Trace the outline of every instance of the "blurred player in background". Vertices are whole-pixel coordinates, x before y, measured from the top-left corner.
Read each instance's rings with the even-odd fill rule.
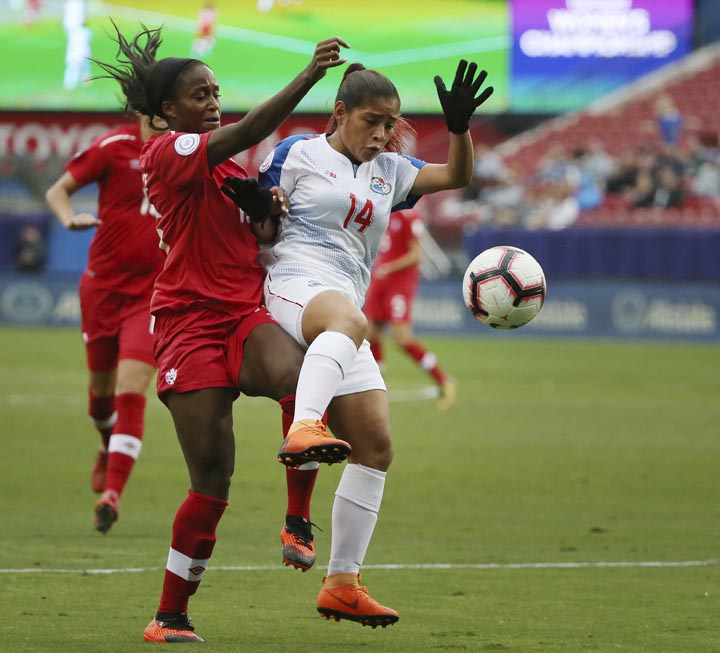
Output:
[[[199,12],[197,18],[196,34],[192,44],[191,52],[191,56],[203,56],[211,53],[215,44],[215,38],[214,33],[217,17],[217,13],[213,0],[207,0]]]
[[[265,187],[280,186],[290,199],[289,215],[281,223],[265,283],[265,302],[272,315],[306,351],[297,386],[294,423],[278,455],[279,461],[293,467],[305,461],[295,454],[295,434],[324,433],[322,417],[327,409],[329,427],[334,435],[349,443],[353,449],[336,491],[332,512],[332,539],[329,567],[317,600],[317,610],[328,619],[346,619],[375,627],[396,623],[399,613],[373,600],[360,582],[360,570],[376,524],[388,469],[393,457],[389,408],[385,384],[365,338],[368,324],[361,310],[374,261],[392,210],[413,205],[421,195],[468,185],[473,172],[473,146],[469,131],[470,116],[493,92],[492,86],[480,91],[487,73],[476,74],[477,66],[461,60],[450,91],[437,76],[436,87],[450,133],[447,164],[430,164],[400,154],[407,123],[401,118],[399,92],[387,77],[356,63],[348,67],[337,94],[328,134],[298,135],[282,140],[260,167],[260,181]]]
[[[257,0],[256,6],[258,10],[263,13],[270,11],[275,5],[275,0]],[[297,5],[302,4],[303,0],[278,0],[277,4],[281,7],[285,7],[291,5]]]
[[[23,17],[23,23],[26,25],[32,25],[37,19],[41,9],[41,0],[27,0],[25,4],[26,6],[25,11]]]
[[[274,239],[278,222],[285,212],[286,199],[281,190],[268,191],[259,187],[231,157],[268,137],[330,68],[344,64],[338,53],[347,43],[335,37],[319,43],[308,66],[280,92],[246,114],[240,121],[221,127],[220,90],[214,73],[198,59],[168,57],[156,61],[162,30],[145,28],[129,42],[117,29],[118,65],[95,62],[122,87],[127,103],[148,117],[166,120],[172,132],[150,140],[141,153],[141,167],[149,199],[158,212],[157,228],[167,259],[155,285],[151,308],[155,320],[154,350],[159,366],[157,393],[171,413],[189,473],[190,490],[175,516],[159,607],[144,632],[145,642],[200,642],[188,615],[189,598],[196,592],[214,550],[217,526],[226,508],[235,461],[233,402],[241,394],[268,397],[280,402],[289,423],[302,356],[302,349],[277,325],[262,304],[263,267],[258,263],[259,243]],[[305,462],[340,462],[350,453],[350,446],[325,434],[307,434],[294,451]],[[235,178],[232,188],[224,185],[229,177]]]
[[[106,534],[119,516],[120,498],[142,446],[147,388],[155,373],[155,363],[152,351],[150,300],[155,279],[163,265],[164,257],[159,248],[154,216],[143,189],[139,165],[139,157],[142,146],[154,132],[147,118],[138,116],[138,123],[118,128],[98,138],[86,149],[76,154],[65,166],[65,172],[47,191],[46,198],[50,208],[63,226],[74,231],[96,229],[90,248],[87,266],[81,277],[79,287],[83,338],[89,374],[89,414],[102,438],[91,479],[92,490],[102,495],[95,505],[94,528]],[[98,183],[99,192],[97,217],[89,213],[76,213],[69,198],[78,190],[93,183]]]
[[[65,90],[74,90],[80,83],[89,81],[90,75],[91,39],[92,34],[86,23],[87,18],[86,14],[87,10],[85,0],[65,0],[63,7],[63,15],[62,22],[67,41],[66,50],[64,78],[63,82]]]
[[[382,371],[384,362],[382,340],[384,326],[390,324],[392,341],[433,378],[439,389],[438,407],[444,411],[454,403],[456,396],[455,381],[447,375],[440,366],[435,355],[414,338],[412,330],[412,308],[417,294],[419,279],[419,266],[422,259],[422,239],[425,229],[420,213],[414,209],[393,212],[379,248],[363,310],[368,319],[367,337],[372,352]]]

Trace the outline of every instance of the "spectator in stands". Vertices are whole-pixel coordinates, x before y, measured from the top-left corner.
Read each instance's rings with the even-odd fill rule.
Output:
[[[678,207],[682,205],[685,199],[685,192],[682,178],[672,166],[668,165],[664,165],[657,171],[657,183],[653,199],[653,206],[660,208]]]
[[[657,127],[663,142],[674,145],[678,144],[682,135],[683,125],[683,117],[672,96],[668,94],[662,94],[657,99],[655,103],[655,114]]]
[[[606,192],[612,194],[619,193],[623,193],[633,188],[637,179],[638,171],[638,160],[636,152],[634,148],[628,146],[622,149],[610,173],[606,179],[605,186]]]
[[[588,210],[599,206],[604,198],[604,180],[591,164],[590,153],[584,148],[575,148],[572,155],[573,164],[567,168],[567,181],[574,187],[574,195],[578,202],[581,210]]]
[[[507,166],[503,177],[496,185],[486,188],[477,200],[487,209],[488,221],[494,226],[511,226],[521,223],[523,217],[527,212],[527,204],[525,186],[519,179],[517,171],[513,168]]]
[[[503,182],[506,174],[506,170],[502,158],[493,147],[484,143],[479,143],[475,149],[475,161],[473,171],[473,177],[471,183],[462,190],[462,200],[475,200],[479,198],[485,189],[492,188]]]
[[[685,198],[685,193],[680,175],[669,165],[662,165],[654,176],[649,169],[642,169],[638,175],[634,188],[627,194],[631,204],[634,208],[665,208],[681,206]]]
[[[545,156],[540,160],[538,164],[536,176],[539,182],[564,181],[569,180],[569,175],[574,174],[574,164],[571,157],[568,153],[566,148],[561,142],[555,142],[550,145]]]
[[[642,171],[638,171],[634,184],[626,193],[626,197],[633,208],[647,208],[653,206],[653,199],[655,191],[655,182],[651,171],[647,169],[643,169]]]
[[[597,138],[592,138],[587,142],[583,164],[585,168],[595,174],[598,179],[606,179],[611,173],[615,164],[614,158],[606,151],[602,141]]]
[[[13,255],[16,271],[23,273],[39,273],[45,270],[47,262],[47,251],[41,231],[34,225],[26,225],[20,232],[19,239],[14,248]]]
[[[524,226],[529,229],[540,229],[561,230],[571,226],[576,220],[580,213],[580,205],[574,194],[571,184],[564,180],[556,180],[540,186],[538,202],[529,214],[524,218]]]
[[[691,188],[692,192],[701,197],[711,197],[716,199],[720,199],[720,162],[716,159],[710,159],[699,165],[696,174],[691,181]]]

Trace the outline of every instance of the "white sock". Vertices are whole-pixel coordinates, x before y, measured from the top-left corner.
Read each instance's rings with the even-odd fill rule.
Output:
[[[347,464],[344,470],[335,495],[332,512],[332,535],[331,554],[327,574],[348,573],[358,574],[362,566],[377,520],[387,473],[357,464]]]
[[[355,358],[358,350],[354,342],[347,336],[338,332],[324,332],[316,337],[306,352],[299,376],[295,399],[294,421],[308,419],[321,420],[329,404]]]

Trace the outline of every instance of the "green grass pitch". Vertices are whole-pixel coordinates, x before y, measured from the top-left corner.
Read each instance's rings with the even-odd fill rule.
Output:
[[[377,529],[367,557],[364,579],[374,596],[401,612],[399,624],[383,630],[321,620],[314,604],[329,553],[331,500],[342,466],[322,468],[314,497],[313,518],[325,531],[317,533],[318,567],[305,574],[281,566],[279,536],[284,508],[284,471],[274,458],[280,440],[278,407],[268,400],[241,398],[236,404],[237,461],[230,506],[221,524],[211,567],[191,605],[191,614],[209,652],[423,652],[446,651],[711,653],[718,650],[720,595],[720,474],[719,347],[710,345],[533,339],[516,332],[482,337],[425,339],[459,383],[458,403],[449,413],[438,413],[432,400],[420,398],[429,381],[389,345],[388,373],[396,452]],[[2,613],[0,648],[4,653],[66,651],[77,653],[149,651],[141,635],[158,602],[172,518],[187,489],[186,474],[167,410],[150,394],[144,448],[124,495],[121,517],[107,537],[93,531],[89,473],[98,440],[86,416],[85,374],[81,341],[76,329],[26,329],[0,328],[0,430],[2,434],[0,590]]]
[[[450,84],[460,57],[475,61],[489,71],[489,83],[495,86],[495,96],[482,108],[483,113],[505,110],[508,100],[508,13],[506,0],[462,0],[337,2],[333,0],[305,0],[299,3],[276,2],[272,10],[263,14],[256,9],[256,0],[218,1],[217,42],[213,52],[201,58],[213,69],[220,84],[225,111],[245,111],[277,92],[308,64],[317,42],[335,35],[342,37],[352,46],[346,57],[387,74],[397,85],[405,113],[440,113],[433,78],[438,73]],[[112,80],[98,80],[68,92],[62,87],[66,41],[61,22],[60,2],[46,2],[37,22],[29,26],[21,23],[21,13],[0,2],[0,41],[5,59],[15,62],[4,70],[1,109],[42,109],[113,110],[121,107],[118,85]],[[164,26],[164,42],[159,56],[189,56],[201,0],[126,0],[120,4],[88,3],[92,58],[113,63],[117,48],[107,34],[114,33],[108,16],[114,19],[125,36],[133,37],[142,22],[150,27]],[[343,69],[330,71],[299,106],[300,111],[330,113]],[[93,64],[92,74],[100,74],[100,69]]]

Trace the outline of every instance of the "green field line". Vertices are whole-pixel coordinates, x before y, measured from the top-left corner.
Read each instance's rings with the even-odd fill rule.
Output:
[[[520,563],[490,563],[446,564],[442,563],[424,564],[367,564],[362,568],[369,569],[396,571],[409,570],[455,570],[460,569],[471,570],[574,569],[627,568],[667,568],[712,567],[720,565],[720,560],[704,560],[674,561],[608,561],[586,562],[564,562],[560,563],[544,562]],[[75,574],[100,575],[155,572],[162,571],[163,567],[131,567],[129,568],[83,569],[48,568],[0,569],[0,573],[9,574]],[[211,567],[211,571],[276,571],[285,570],[284,565],[252,565],[232,566],[224,565]],[[327,566],[319,565],[318,569],[327,569]]]

